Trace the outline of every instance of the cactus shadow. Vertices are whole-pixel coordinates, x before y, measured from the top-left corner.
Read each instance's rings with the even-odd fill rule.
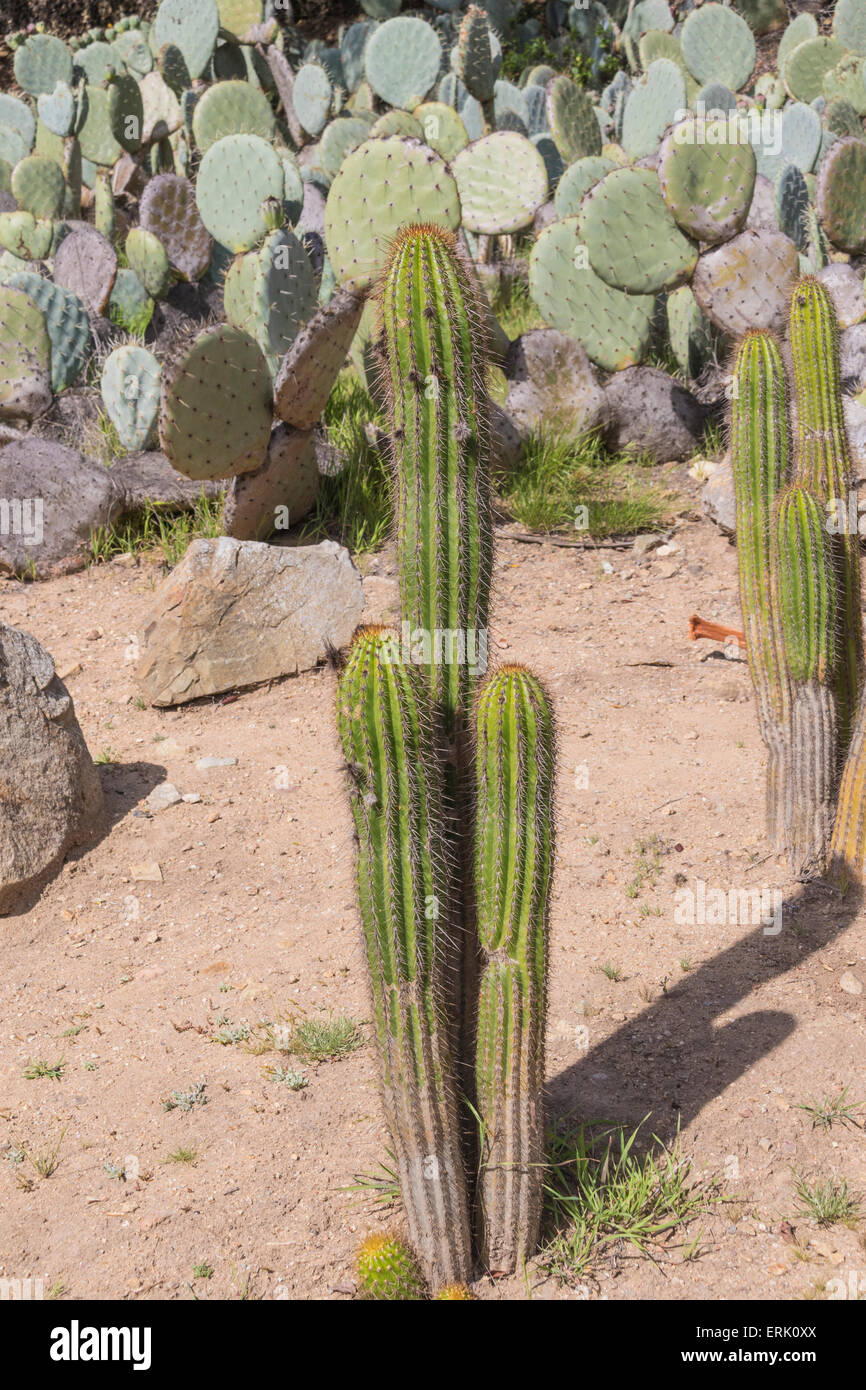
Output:
[[[640,1013],[598,1044],[591,1044],[579,1061],[550,1077],[546,1090],[549,1119],[607,1120],[632,1125],[647,1117],[646,1130],[668,1144],[700,1115],[705,1106],[788,1039],[799,1027],[794,1015],[784,1010],[761,1009],[726,1020],[725,1014],[747,1000],[758,986],[783,977],[842,934],[853,924],[862,905],[862,890],[852,886],[844,896],[814,883],[782,902],[782,933],[770,937],[761,925],[681,979]]]

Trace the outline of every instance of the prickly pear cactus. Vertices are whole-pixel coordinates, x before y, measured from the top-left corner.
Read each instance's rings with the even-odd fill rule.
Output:
[[[850,252],[859,252],[866,248],[866,143],[856,138],[845,138],[837,140],[822,162],[818,175],[816,205],[823,227],[830,241],[842,250]]]
[[[248,134],[235,134],[217,140],[202,158],[196,182],[196,201],[203,225],[215,240],[237,253],[250,250],[265,237],[267,229],[261,206],[268,199],[283,200],[285,189],[285,171],[276,150],[259,136]]]
[[[79,377],[91,354],[93,343],[89,320],[84,305],[76,295],[34,273],[25,271],[12,274],[7,282],[10,286],[24,291],[42,313],[51,346],[51,384],[54,391],[59,392],[74,384]]]
[[[325,213],[325,236],[328,255],[338,283],[360,292],[371,287],[382,272],[388,246],[400,227],[410,223],[432,223],[454,231],[461,221],[461,208],[456,182],[442,159],[430,149],[394,136],[366,141],[345,159],[331,187]],[[370,201],[365,191],[376,187],[377,197]]]
[[[124,345],[111,352],[104,363],[100,385],[101,395],[110,419],[124,448],[130,451],[139,451],[146,448],[155,430],[160,400],[161,369],[158,360],[145,348],[133,345]]]
[[[655,302],[653,295],[630,295],[611,287],[592,270],[586,245],[580,232],[578,217],[567,217],[550,225],[541,232],[530,255],[530,293],[545,323],[572,335],[581,343],[592,360],[605,370],[616,371],[641,362],[649,346]]]
[[[304,246],[290,230],[281,227],[268,234],[261,248],[238,257],[226,277],[224,298],[227,320],[253,336],[264,354],[272,375],[276,375],[280,363],[301,328],[316,312],[316,289],[311,263]]]
[[[755,154],[750,144],[728,140],[726,122],[701,121],[691,118],[672,129],[663,142],[659,157],[658,175],[663,198],[681,229],[699,241],[713,243],[726,240],[741,230],[745,224],[753,196],[757,166]]]
[[[517,231],[530,225],[536,212],[548,195],[548,179],[543,159],[528,139],[516,132],[497,131],[469,145],[455,157],[451,165],[461,205],[463,226],[472,232],[486,234],[503,234]]]
[[[209,265],[213,244],[213,238],[203,224],[196,202],[195,190],[190,180],[175,174],[161,174],[149,180],[140,201],[139,214],[141,226],[158,238],[164,248],[171,267],[181,278],[189,282],[199,281]]]
[[[272,391],[270,374],[262,351],[250,335],[228,324],[202,331],[173,363],[164,365],[159,421],[160,446],[174,467],[186,476],[196,479],[220,479],[251,471],[264,463],[272,422]]]
[[[656,172],[647,169],[628,168],[611,171],[588,192],[581,205],[580,227],[593,270],[611,287],[634,294],[653,294],[676,286],[689,278],[698,262],[698,246],[680,230],[663,198]]]
[[[410,111],[424,100],[439,77],[442,60],[442,45],[436,30],[423,19],[413,16],[400,16],[386,21],[370,36],[364,51],[365,76],[376,95],[392,106]]]

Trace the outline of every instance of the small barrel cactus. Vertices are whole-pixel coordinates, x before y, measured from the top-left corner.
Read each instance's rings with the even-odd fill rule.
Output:
[[[364,1299],[382,1301],[424,1301],[428,1295],[423,1276],[411,1251],[399,1236],[388,1233],[376,1233],[367,1237],[358,1250],[356,1258],[359,1291]]]

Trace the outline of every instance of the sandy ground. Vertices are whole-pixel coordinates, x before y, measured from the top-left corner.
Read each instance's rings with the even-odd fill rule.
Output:
[[[125,654],[152,607],[159,565],[117,562],[36,587],[0,581],[0,612],[44,642],[67,680],[90,751],[116,760],[101,768],[110,827],[100,842],[74,858],[34,904],[0,924],[0,1278],[40,1278],[66,1298],[347,1298],[353,1293],[353,1252],[363,1233],[394,1221],[345,1187],[387,1157],[368,1023],[363,1046],[342,1059],[307,1067],[309,1087],[293,1093],[266,1073],[291,1058],[213,1040],[220,1027],[334,1014],[368,1018],[352,876],[352,837],[333,722],[334,672],[328,667],[235,698],[164,712],[139,707]],[[821,1228],[798,1214],[791,1169],[866,1189],[866,1153],[859,1128],[814,1129],[799,1103],[851,1086],[851,1100],[866,1100],[866,993],[847,993],[840,982],[866,985],[866,933],[855,902],[792,883],[762,837],[763,758],[746,665],[687,637],[689,614],[739,626],[734,548],[696,513],[677,530],[675,552],[636,563],[632,554],[499,542],[494,651],[535,665],[555,697],[560,735],[558,868],[552,922],[548,1071],[551,1114],[646,1125],[667,1141],[681,1128],[685,1152],[733,1199],[660,1244],[651,1260],[619,1247],[574,1288],[547,1275],[542,1260],[523,1278],[477,1284],[480,1298],[789,1299],[866,1289],[864,1226]],[[780,931],[740,921],[682,923],[676,891],[700,880],[710,889],[778,889],[784,898]],[[367,618],[394,618],[397,591],[388,551],[366,565]],[[142,800],[164,778],[202,798],[149,816]],[[163,1100],[204,1080],[207,1105],[165,1111]],[[657,836],[658,872],[641,877],[636,844]],[[61,1079],[24,1079],[29,1063],[64,1058]],[[55,1173],[42,1179],[31,1162],[62,1139]],[[136,881],[133,866],[159,864],[162,881]],[[198,1150],[194,1165],[165,1162],[179,1146]],[[201,757],[237,758],[236,764],[201,772]]]

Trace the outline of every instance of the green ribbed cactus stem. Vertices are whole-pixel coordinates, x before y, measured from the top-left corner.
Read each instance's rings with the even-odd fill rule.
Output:
[[[535,1252],[540,1229],[544,1170],[543,1086],[549,903],[553,862],[554,731],[550,704],[540,681],[523,666],[507,666],[492,675],[479,692],[476,715],[475,899],[483,960],[479,996],[476,1062],[476,1096],[482,1134],[482,1153],[478,1195],[478,1231],[483,1262],[492,1271],[510,1273]]]
[[[396,505],[396,528],[404,658],[420,665],[425,673],[444,750],[446,795],[453,814],[451,836],[460,889],[457,893],[449,1012],[460,1086],[471,1094],[473,1062],[473,1010],[477,989],[477,948],[471,899],[471,758],[467,729],[475,683],[487,666],[489,596],[493,546],[489,403],[486,388],[487,324],[474,269],[451,233],[432,223],[403,227],[394,239],[379,289],[386,389],[392,431]],[[474,1134],[467,1130],[467,1173],[475,1172]]]
[[[775,511],[772,553],[774,599],[778,607],[791,692],[790,755],[787,786],[786,835],[789,860],[793,872],[810,877],[824,873],[832,829],[837,779],[838,749],[837,703],[835,687],[837,578],[831,540],[822,506],[803,485],[797,483],[780,492]]]
[[[377,1041],[381,1058],[384,1106],[396,1161],[411,1242],[432,1285],[466,1281],[471,1275],[471,1239],[458,1110],[446,1016],[445,951],[453,916],[445,808],[438,761],[434,758],[427,694],[421,672],[400,660],[399,641],[381,627],[359,630],[338,684],[337,725],[351,782],[351,804],[358,841],[357,879]]]
[[[814,277],[803,277],[794,288],[790,310],[790,342],[794,367],[798,417],[797,445],[794,475],[831,512],[848,518],[850,494],[854,484],[850,449],[844,421],[836,314],[825,287]],[[862,675],[863,647],[860,593],[859,539],[856,528],[845,525],[833,539],[833,551],[839,589],[836,674],[840,745],[844,754],[857,709]]]
[[[754,331],[746,334],[736,356],[732,393],[731,447],[736,503],[739,586],[749,665],[757,697],[759,726],[767,750],[766,819],[768,837],[777,851],[785,849],[790,688],[784,656],[780,620],[773,602],[771,579],[771,525],[775,500],[786,479],[788,460],[788,435],[785,374],[778,345],[769,333]]]

